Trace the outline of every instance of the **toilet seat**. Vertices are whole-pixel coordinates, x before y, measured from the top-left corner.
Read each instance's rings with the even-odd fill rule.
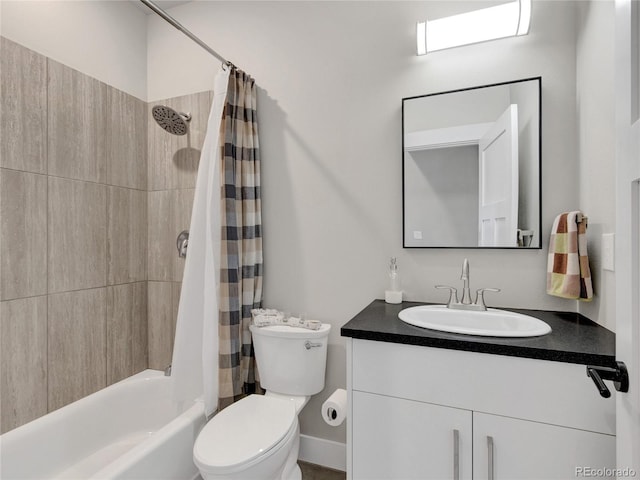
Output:
[[[209,421],[201,431],[194,445],[194,461],[201,471],[220,474],[227,474],[242,470],[271,455],[297,431],[297,414],[293,402],[261,395],[250,395],[223,410]]]

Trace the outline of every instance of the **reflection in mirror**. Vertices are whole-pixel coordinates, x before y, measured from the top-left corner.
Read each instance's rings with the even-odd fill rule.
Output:
[[[403,99],[403,231],[404,247],[501,248],[541,248],[541,219],[540,184],[541,146],[540,137],[541,115],[541,77]]]

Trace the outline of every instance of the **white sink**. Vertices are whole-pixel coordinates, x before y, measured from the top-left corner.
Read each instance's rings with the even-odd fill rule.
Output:
[[[485,311],[473,311],[450,309],[443,305],[423,305],[404,309],[398,314],[399,318],[406,323],[419,327],[446,332],[482,336],[509,337],[529,337],[545,335],[551,332],[551,327],[546,323],[536,318],[518,313],[489,308]]]

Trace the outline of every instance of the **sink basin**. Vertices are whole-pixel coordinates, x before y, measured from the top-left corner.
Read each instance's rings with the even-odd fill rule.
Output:
[[[551,332],[551,327],[546,323],[536,318],[518,313],[489,308],[485,311],[471,311],[450,309],[443,305],[423,305],[404,309],[398,314],[399,318],[406,323],[419,327],[446,332],[482,336],[509,337],[529,337],[545,335]]]

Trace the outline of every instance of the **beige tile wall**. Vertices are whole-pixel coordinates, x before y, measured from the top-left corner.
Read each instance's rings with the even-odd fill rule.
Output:
[[[146,368],[148,364],[148,331],[147,316],[148,306],[147,281],[110,286],[107,290],[107,327],[106,331],[107,351],[107,384],[114,383]]]
[[[2,357],[0,363],[0,388],[2,393],[0,423],[0,430],[3,432],[16,427],[46,413],[48,409],[47,394],[47,296],[38,296],[0,302],[0,337],[2,341]]]
[[[171,361],[184,261],[176,255],[176,236],[189,227],[199,159],[212,99],[209,91],[148,104],[1,37],[0,50],[2,91],[0,176],[0,432],[5,432],[146,368],[164,369]],[[181,137],[168,134],[149,119],[152,105],[164,104],[192,115],[189,134]]]
[[[99,81],[54,61],[47,59],[48,79],[48,106],[47,113],[48,123],[47,148],[48,174],[56,176],[106,184],[106,137],[107,125],[111,119],[107,119],[106,112],[108,87]]]
[[[107,202],[107,185],[48,176],[48,260],[47,271],[49,294],[87,288],[106,286]]]
[[[1,78],[0,227],[0,432],[6,431],[148,367],[147,290],[147,107],[146,103],[3,38],[0,44]]]
[[[108,354],[106,348],[106,287],[83,290],[48,295],[48,401],[49,411],[54,410],[96,391],[106,386],[106,358]]]
[[[3,135],[0,145],[0,167],[36,173],[47,174],[47,58],[25,48],[18,48],[12,43],[3,38],[0,47],[1,52],[0,65],[2,92],[0,103],[3,113],[0,117],[0,127],[3,132],[11,132],[13,135]]]
[[[47,294],[47,277],[46,273],[47,253],[47,176],[3,168],[0,174],[0,205],[2,209],[2,224],[11,228],[3,228],[0,246],[1,265],[0,286],[0,300],[6,300]]]

